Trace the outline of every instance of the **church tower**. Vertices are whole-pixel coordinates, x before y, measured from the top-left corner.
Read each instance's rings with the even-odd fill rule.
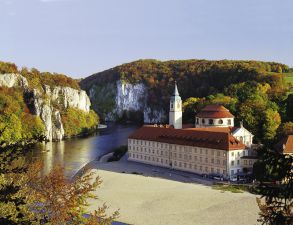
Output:
[[[174,92],[170,99],[170,104],[169,119],[169,123],[170,127],[172,124],[174,128],[177,129],[182,129],[182,101],[178,91],[176,81],[175,83],[175,87]]]

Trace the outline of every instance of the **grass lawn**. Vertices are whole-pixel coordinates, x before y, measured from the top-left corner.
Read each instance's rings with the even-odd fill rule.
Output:
[[[247,187],[243,185],[239,185],[227,184],[216,184],[211,187],[216,190],[220,190],[222,192],[229,191],[233,193],[244,193],[242,192],[247,191]]]

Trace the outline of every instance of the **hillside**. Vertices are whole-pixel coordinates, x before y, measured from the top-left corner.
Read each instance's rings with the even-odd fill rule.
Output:
[[[21,141],[27,142],[45,139],[48,140],[61,140],[66,137],[78,135],[82,133],[86,133],[95,128],[98,122],[98,117],[94,111],[90,110],[90,101],[85,91],[80,90],[78,82],[71,78],[60,74],[42,73],[35,69],[30,69],[25,68],[18,70],[17,66],[12,63],[0,62],[0,145],[10,145]]]
[[[185,104],[186,109],[184,115],[185,122],[192,122],[194,113],[193,109],[199,109],[205,104],[212,102],[221,103],[228,107],[236,116],[238,121],[243,120],[247,125],[259,137],[264,134],[264,130],[269,130],[270,126],[265,123],[271,123],[270,118],[273,118],[279,124],[274,124],[274,130],[279,127],[281,118],[286,121],[286,112],[284,112],[286,93],[288,86],[284,80],[285,75],[289,70],[288,66],[280,63],[255,61],[239,61],[223,60],[219,61],[197,60],[174,60],[170,61],[146,60],[139,60],[131,63],[124,64],[108,70],[95,74],[84,79],[80,83],[82,89],[86,90],[89,95],[93,105],[94,110],[107,120],[134,120],[148,123],[159,122],[167,122],[169,98],[172,91],[175,79],[177,81],[179,91],[183,100],[187,100]],[[265,113],[266,111],[267,116],[259,112],[255,112],[256,109]],[[190,115],[190,103],[193,107]],[[187,99],[193,97],[195,99]]]

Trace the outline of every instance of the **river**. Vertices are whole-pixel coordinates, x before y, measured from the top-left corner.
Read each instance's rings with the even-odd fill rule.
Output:
[[[89,137],[83,138],[78,138],[70,139],[58,142],[54,142],[42,143],[36,145],[30,152],[28,156],[31,159],[37,159],[43,161],[43,167],[42,174],[46,174],[56,165],[61,165],[65,170],[65,174],[67,177],[71,177],[79,171],[84,166],[91,161],[96,159],[101,156],[110,152],[116,147],[127,144],[127,139],[130,134],[139,127],[132,125],[126,125],[114,124],[110,123],[106,129],[100,131],[95,135]]]

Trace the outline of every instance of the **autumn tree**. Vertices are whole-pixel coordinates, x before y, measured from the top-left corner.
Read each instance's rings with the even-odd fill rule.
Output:
[[[21,145],[15,145],[0,149],[0,224],[22,224],[26,225],[49,224],[69,224],[108,225],[119,216],[118,210],[108,216],[107,210],[108,208],[106,204],[98,207],[96,211],[92,213],[87,212],[86,208],[88,198],[97,198],[92,193],[102,182],[99,177],[93,178],[93,173],[89,173],[72,181],[68,178],[64,176],[64,170],[60,167],[55,167],[46,177],[40,177],[39,172],[41,169],[41,164],[37,162],[27,164],[23,156],[27,150]],[[85,213],[88,213],[89,217],[85,217]]]

